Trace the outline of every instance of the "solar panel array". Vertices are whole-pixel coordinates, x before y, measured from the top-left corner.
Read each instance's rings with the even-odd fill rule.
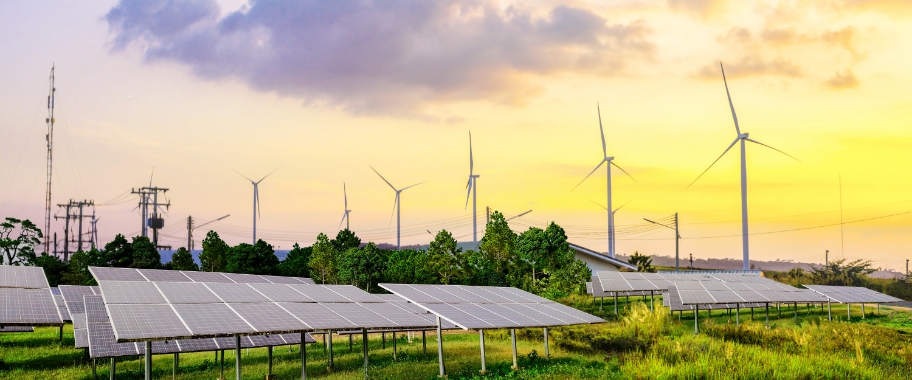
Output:
[[[326,285],[282,284],[268,281],[273,279],[256,276],[247,277],[223,276],[224,282],[98,281],[118,342],[135,341],[274,334],[321,330],[346,330],[364,328],[386,329],[429,328],[435,325],[422,318],[384,301],[353,286],[343,285]],[[260,277],[264,282],[248,283],[227,282],[239,280],[252,280]],[[205,273],[209,279],[215,273]]]
[[[64,323],[59,310],[55,302],[43,270],[39,267],[0,265],[0,318],[0,325],[36,326],[49,325],[60,325]]]
[[[600,284],[601,284],[600,280],[598,275],[592,275],[592,282],[586,284],[595,284],[588,293],[598,298],[604,297],[625,296],[642,296],[651,295],[650,291],[620,291],[616,292],[610,291],[604,291]],[[608,273],[621,273],[619,272],[605,272]],[[609,275],[611,278],[617,275]]]
[[[147,282],[207,282],[230,283],[265,283],[288,284],[315,284],[311,278],[291,277],[213,272],[185,271],[145,269],[103,267],[89,267],[90,271],[97,281],[124,281]]]
[[[691,311],[695,309],[695,305],[684,305],[681,300],[676,287],[672,285],[667,293],[663,294],[663,301],[665,306],[669,307],[670,311]],[[702,310],[732,309],[741,308],[760,308],[765,306],[765,304],[755,303],[732,303],[728,304],[702,304],[698,306]]]
[[[438,285],[379,284],[385,289],[463,329],[485,329],[556,326],[605,322],[602,319],[521,290],[507,287]]]
[[[667,291],[669,286],[680,281],[715,281],[705,275],[689,274],[681,274],[669,273],[669,274],[630,272],[621,272],[599,271],[596,275],[602,291],[607,292],[618,292],[618,295],[635,295],[633,294],[623,294],[623,292],[646,292],[637,295],[647,295],[651,292],[662,292]],[[594,291],[598,291],[599,286],[594,286]]]
[[[816,293],[772,281],[744,282],[698,281],[681,281],[673,283],[683,305],[691,305],[724,304],[737,303],[741,304],[754,303],[815,303],[826,302],[826,298]]]
[[[828,298],[833,301],[840,303],[881,303],[904,302],[904,300],[894,297],[863,287],[841,286],[811,285],[803,285],[807,288]]]
[[[89,347],[90,358],[103,358],[139,355],[145,354],[145,344],[137,342],[118,343],[105,308],[102,296],[85,296],[86,314],[82,315],[83,323],[78,323],[74,319],[74,333],[80,331],[80,326],[84,338],[80,338],[80,334],[76,335],[76,348]],[[235,348],[235,338],[231,337],[223,338],[210,338],[188,339],[152,342],[152,353],[159,354],[227,350]],[[300,333],[292,334],[258,335],[241,337],[241,348],[247,348],[300,344]],[[316,342],[310,335],[305,334],[306,343]]]

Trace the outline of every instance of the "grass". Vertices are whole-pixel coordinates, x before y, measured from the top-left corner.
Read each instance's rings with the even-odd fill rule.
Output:
[[[602,311],[586,296],[566,298],[565,303],[610,320],[604,324],[549,329],[551,340],[550,359],[543,358],[542,329],[518,329],[519,370],[513,371],[509,335],[507,330],[486,331],[487,375],[480,376],[478,336],[475,332],[444,333],[444,355],[449,378],[457,379],[774,379],[907,379],[912,368],[912,320],[908,311],[881,307],[879,315],[871,305],[862,321],[860,307],[852,307],[853,318],[847,321],[845,305],[833,305],[833,322],[827,321],[826,309],[799,307],[797,322],[791,309],[783,308],[781,318],[775,307],[770,307],[770,329],[765,326],[765,310],[756,310],[752,321],[749,310],[742,310],[740,327],[730,323],[726,312],[717,310],[709,317],[701,311],[700,334],[694,335],[692,313],[684,313],[682,318],[662,308],[657,296],[657,311],[651,313],[639,297],[621,301],[619,319],[613,316],[613,302],[606,302]],[[83,351],[74,349],[71,326],[67,325],[62,343],[57,341],[57,328],[39,328],[33,333],[5,333],[0,336],[0,379],[93,379],[91,361],[85,359]],[[404,334],[399,334],[397,360],[393,360],[391,342],[382,349],[379,334],[370,338],[370,374],[372,378],[417,380],[437,378],[436,340],[433,333],[428,332],[428,354],[423,354],[420,334],[409,344]],[[349,353],[348,338],[334,338],[335,366],[331,372],[326,369],[327,359],[319,343],[308,347],[308,377],[318,379],[363,379],[363,359],[360,352],[360,338],[355,336],[353,352]],[[212,379],[218,377],[219,368],[212,352],[181,354],[178,379]],[[296,347],[292,352],[287,346],[274,348],[274,372],[279,379],[300,378],[300,356]],[[242,350],[243,378],[263,379],[267,371],[266,348]],[[142,362],[136,358],[119,358],[116,376],[121,379],[139,379],[143,377]],[[153,361],[153,378],[170,378],[172,371],[172,355],[159,355]],[[225,377],[234,377],[234,352],[225,351]],[[108,360],[98,362],[97,373],[100,379],[108,376]]]

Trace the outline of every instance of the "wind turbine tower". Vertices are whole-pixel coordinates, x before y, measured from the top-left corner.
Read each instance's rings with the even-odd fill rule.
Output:
[[[392,188],[395,192],[394,207],[394,211],[396,215],[397,225],[397,249],[400,249],[401,245],[401,237],[400,233],[401,221],[401,207],[400,194],[405,190],[418,185],[419,185],[425,182],[420,182],[406,187],[401,189],[397,189],[388,181],[375,169],[371,165],[371,169]]]
[[[249,181],[250,181],[253,186],[253,225],[252,240],[252,244],[255,245],[257,240],[256,237],[256,225],[257,219],[261,216],[260,207],[260,203],[258,195],[258,185],[266,178],[279,169],[276,169],[271,172],[257,181],[251,179],[236,171],[240,175]]]
[[[465,208],[467,208],[469,197],[471,194],[473,206],[473,242],[477,242],[477,192],[477,178],[481,176],[473,173],[474,165],[472,147],[472,143],[471,132],[469,132],[470,148],[470,171],[467,186],[467,195]]]
[[[749,270],[750,266],[749,258],[748,223],[747,188],[746,157],[746,142],[751,142],[766,147],[783,154],[799,162],[802,162],[794,157],[778,149],[750,138],[748,133],[742,133],[739,124],[727,84],[724,71],[724,68],[720,62],[720,67],[722,74],[727,96],[737,135],[735,139],[715,161],[690,184],[687,188],[691,186],[728,152],[735,144],[740,143],[741,161],[740,160],[741,180],[741,195],[742,227],[743,270]]]
[[[607,214],[608,230],[608,253],[610,257],[615,257],[615,248],[613,232],[614,230],[614,214],[612,211],[612,185],[611,166],[613,165],[629,177],[636,183],[636,180],[622,168],[613,161],[615,157],[607,155],[606,142],[600,114],[600,108],[597,103],[597,108],[599,120],[600,134],[603,151],[603,158],[597,166],[579,183],[571,190],[571,192],[580,185],[604,164],[606,164],[607,184],[607,205],[606,210],[608,210]]]

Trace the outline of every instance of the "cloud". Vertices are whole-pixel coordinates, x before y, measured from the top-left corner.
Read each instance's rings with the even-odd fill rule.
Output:
[[[778,57],[770,60],[766,60],[759,56],[755,55],[748,55],[743,57],[738,61],[733,63],[729,62],[723,62],[725,68],[726,76],[730,78],[763,75],[776,75],[792,77],[798,77],[802,76],[802,70],[798,65],[788,60]],[[698,72],[697,76],[704,79],[719,79],[721,73],[718,61],[705,66]]]
[[[190,67],[195,75],[211,80],[240,79],[254,89],[300,98],[309,104],[335,106],[353,114],[427,118],[427,107],[438,103],[481,100],[519,106],[542,91],[536,78],[571,73],[610,76],[620,74],[631,61],[650,59],[656,48],[648,38],[652,32],[642,21],[616,25],[587,9],[562,6],[541,10],[514,5],[503,7],[487,0],[314,0],[296,1],[260,0],[222,17],[214,0],[122,0],[104,16],[113,35],[112,51],[118,51],[135,44],[148,62],[173,61]]]
[[[828,86],[835,89],[845,89],[857,87],[860,83],[857,78],[850,69],[846,69],[841,72],[837,71],[834,76],[828,79],[825,83]]]
[[[673,10],[687,13],[703,17],[711,16],[720,13],[723,9],[725,5],[725,2],[721,0],[667,0],[668,7]]]

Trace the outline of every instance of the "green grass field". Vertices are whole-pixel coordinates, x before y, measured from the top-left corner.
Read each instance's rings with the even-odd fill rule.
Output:
[[[483,378],[547,379],[909,379],[912,373],[912,321],[909,310],[884,307],[875,316],[875,306],[868,305],[865,320],[861,319],[861,307],[852,307],[852,321],[847,320],[845,305],[833,305],[833,322],[827,321],[826,309],[799,307],[797,322],[792,308],[783,308],[781,318],[775,307],[770,307],[770,329],[765,328],[765,310],[756,309],[752,321],[749,309],[741,310],[741,325],[736,327],[725,311],[715,310],[711,318],[701,311],[700,333],[694,336],[692,313],[672,314],[662,307],[658,297],[654,314],[638,296],[628,303],[621,299],[619,319],[614,317],[612,301],[606,300],[603,312],[587,296],[564,299],[567,304],[610,320],[604,324],[549,329],[551,340],[550,359],[543,358],[542,329],[518,330],[519,370],[513,372],[508,330],[486,331],[488,374]],[[7,333],[0,335],[0,379],[93,379],[92,366],[82,350],[73,349],[72,328],[67,325],[62,343],[57,341],[57,328],[39,328],[33,333]],[[394,361],[389,334],[386,348],[382,349],[379,335],[372,335],[370,341],[370,376],[382,379],[431,379],[437,376],[436,337],[428,332],[427,354],[423,354],[420,333],[409,344],[404,334],[398,334],[398,356]],[[308,347],[308,377],[319,379],[363,379],[363,360],[360,350],[360,338],[355,336],[353,352],[349,352],[348,338],[334,338],[335,368],[327,371],[327,358],[320,343]],[[449,378],[480,378],[478,333],[458,331],[444,334],[444,355]],[[213,352],[181,354],[178,379],[216,379],[220,368]],[[300,378],[300,356],[297,348],[275,347],[273,372],[279,380]],[[266,348],[242,350],[243,379],[263,379],[267,371]],[[139,379],[143,377],[142,362],[135,357],[118,359],[117,379]],[[172,372],[173,355],[154,356],[154,379],[169,378]],[[225,352],[225,376],[234,379],[234,352]],[[100,360],[97,365],[98,378],[108,378],[109,360]]]

